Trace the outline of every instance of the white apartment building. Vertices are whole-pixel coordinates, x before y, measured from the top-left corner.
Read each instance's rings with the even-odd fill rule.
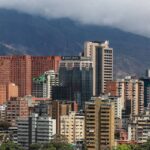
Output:
[[[44,83],[43,84],[43,97],[48,98],[52,98],[52,86],[56,86],[60,84],[59,83],[58,74],[54,72],[56,71],[53,70],[48,70],[50,71],[46,71],[44,74],[46,78],[46,82]]]
[[[116,118],[122,119],[122,109],[123,111],[122,98],[120,97],[114,97],[116,96],[112,97],[114,96],[110,96],[107,98],[111,100],[110,101],[114,103],[115,117]]]
[[[68,140],[69,143],[71,144],[75,143],[74,144],[79,141],[83,141],[85,137],[85,117],[83,115],[75,113],[76,112],[70,112],[69,115],[61,116],[60,119],[60,132],[63,136],[64,134]]]
[[[150,137],[150,112],[149,108],[148,111],[147,109],[143,115],[133,117],[132,120],[131,119],[128,125],[128,140],[130,141],[132,141],[130,140],[135,141],[139,143],[142,143],[147,142],[147,141]]]
[[[44,116],[38,116],[38,114],[32,114],[32,116],[27,118],[19,118],[17,123],[18,127],[18,144],[22,145],[25,149],[28,149],[31,144],[36,143],[49,143],[52,138],[52,136],[56,134],[56,120],[51,118],[52,117]]]

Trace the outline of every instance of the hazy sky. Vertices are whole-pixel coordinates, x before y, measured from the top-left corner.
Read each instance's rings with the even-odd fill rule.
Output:
[[[45,17],[52,18],[56,18],[67,17],[81,22],[84,23],[100,25],[107,25],[118,28],[135,33],[136,33],[150,37],[150,0],[0,0],[0,8],[5,8],[14,9],[32,14],[36,14],[41,15]]]

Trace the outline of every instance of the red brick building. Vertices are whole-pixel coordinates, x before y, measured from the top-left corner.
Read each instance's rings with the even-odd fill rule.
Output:
[[[59,63],[61,59],[61,57],[59,56],[33,56],[31,57],[32,65],[32,77],[37,77],[44,73],[46,71],[50,70],[54,70],[56,72],[58,71]]]
[[[46,71],[50,70],[54,70],[57,71],[59,66],[59,62],[61,59],[61,57],[59,56],[31,56],[25,55],[27,56],[0,56],[0,84],[4,84],[5,85],[9,83],[10,82],[15,83],[18,87],[19,92],[19,96],[22,97],[26,95],[31,95],[32,87],[32,79],[33,77],[37,77],[42,74]]]
[[[30,95],[31,93],[31,89],[32,91],[31,86],[32,86],[31,79],[31,56],[12,56],[11,61],[11,71],[10,78],[11,82],[16,83],[14,84],[18,85],[19,89],[19,96],[21,96],[21,97],[26,95]]]

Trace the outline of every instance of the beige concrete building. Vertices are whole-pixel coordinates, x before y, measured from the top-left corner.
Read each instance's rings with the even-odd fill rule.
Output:
[[[52,112],[50,113],[53,113],[49,116],[52,116],[53,119],[56,119],[56,133],[59,134],[60,134],[60,117],[63,116],[67,116],[70,114],[68,113],[72,111],[77,112],[78,110],[78,105],[75,101],[69,102],[70,101],[66,102],[65,102],[57,100],[53,100],[52,102],[51,109]]]
[[[124,79],[120,79],[113,81],[107,82],[106,89],[106,93],[108,93],[112,96],[117,96],[121,97],[122,101],[122,104],[125,109],[127,114],[131,114],[132,116],[140,114],[142,114],[144,110],[144,82],[137,79],[133,79],[129,76]]]
[[[6,99],[9,100],[10,100],[11,97],[18,97],[18,86],[17,85],[13,83],[11,83],[7,84],[7,85],[6,89],[7,87],[6,92]]]
[[[91,101],[92,102],[86,102],[85,105],[85,141],[87,148],[87,150],[103,150],[106,148],[113,149],[114,143],[114,133],[115,127],[114,120],[115,116],[114,111],[114,103],[113,103],[108,99],[107,99],[104,97],[93,97]]]
[[[91,41],[93,42],[87,41],[84,45],[84,56],[86,57],[90,57],[92,58],[93,66],[93,95],[95,96],[99,96],[100,94],[105,92],[106,83],[107,81],[111,81],[113,78],[113,49],[109,47],[109,42],[107,41],[103,42]]]
[[[7,101],[10,100],[11,97],[18,97],[18,86],[16,84],[12,83],[9,83],[5,84],[0,84],[0,103],[1,105],[6,104]]]
[[[83,115],[79,114],[78,114],[75,112],[70,112],[69,115],[61,116],[60,119],[60,133],[61,135],[65,135],[68,140],[68,141],[70,144],[74,144],[79,141],[84,141],[85,135],[85,117]]]

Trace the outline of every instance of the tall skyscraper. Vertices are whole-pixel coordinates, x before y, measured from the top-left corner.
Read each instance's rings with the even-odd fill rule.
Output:
[[[147,107],[150,103],[150,69],[146,70],[146,76],[139,79],[142,80],[144,83],[144,107]]]
[[[104,93],[105,92],[106,84],[107,81],[111,81],[113,78],[113,49],[109,47],[109,42],[107,41],[103,42],[93,41],[92,42],[88,41],[89,42],[85,42],[84,47],[84,56],[86,57],[90,57],[92,59],[93,65],[93,95],[98,96],[102,93]]]
[[[18,87],[19,92],[19,96],[31,95],[32,85],[32,79],[33,77],[37,77],[42,74],[46,71],[51,70],[51,69],[57,71],[59,66],[59,62],[61,59],[61,57],[57,56],[42,56],[44,57],[36,56],[30,56],[27,55],[23,56],[0,56],[0,84],[4,84],[5,85],[9,83],[10,82],[15,83]]]
[[[115,112],[114,108],[114,104],[108,99],[101,97],[93,97],[90,102],[86,102],[85,105],[85,142],[87,149],[88,150],[101,150],[108,149],[112,150],[114,145],[114,133],[115,129],[114,118],[115,118],[114,113]]]
[[[11,61],[11,71],[10,78],[11,82],[15,83],[18,87],[19,92],[19,96],[23,97],[23,96],[27,95],[31,95],[31,85],[32,87],[31,78],[31,56],[12,56]]]
[[[76,56],[72,56],[74,57],[62,57],[62,61],[60,63],[59,74],[59,78],[60,86],[63,86],[69,88],[71,100],[74,101],[74,100],[78,102],[78,103],[81,108],[83,106],[85,101],[89,101],[92,95],[93,82],[93,69],[91,60],[88,58]]]

